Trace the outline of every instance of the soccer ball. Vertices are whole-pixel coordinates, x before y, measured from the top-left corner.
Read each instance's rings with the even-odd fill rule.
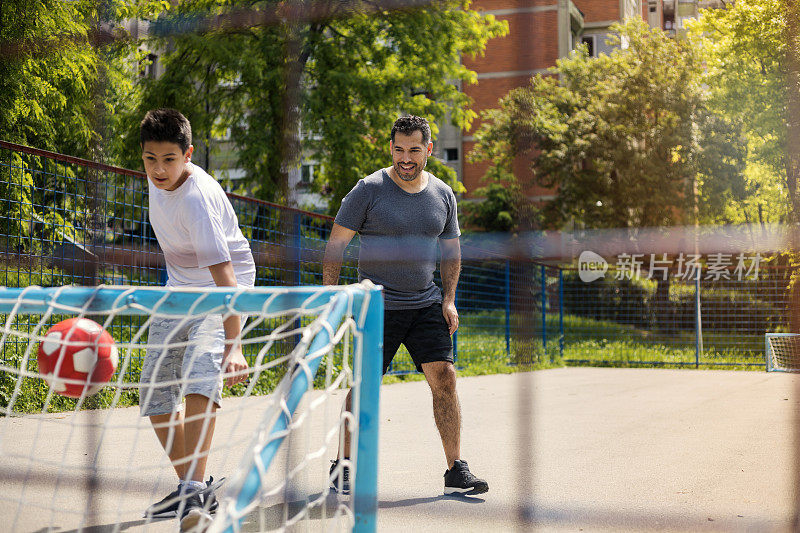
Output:
[[[38,351],[38,361],[40,374],[54,391],[62,395],[74,398],[96,394],[111,377],[116,369],[118,361],[118,351],[110,334],[94,321],[84,318],[73,318],[56,323],[47,333],[40,343]]]

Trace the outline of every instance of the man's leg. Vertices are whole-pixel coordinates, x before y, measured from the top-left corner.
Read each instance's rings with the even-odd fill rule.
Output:
[[[411,312],[403,310],[399,311],[385,310],[384,316],[383,361],[383,367],[382,374],[385,374],[401,344],[404,338],[413,315],[413,311]],[[350,431],[346,431],[346,425],[343,424],[341,430],[344,431],[344,437],[342,445],[338,452],[337,460],[350,457],[351,439]],[[352,401],[352,389],[349,389],[346,398],[344,408],[345,412],[352,413],[351,403]]]
[[[342,445],[337,454],[337,460],[350,457],[351,441],[351,432],[347,426],[348,422],[344,422],[340,430],[344,433]],[[346,398],[344,408],[344,412],[352,413],[351,409],[352,389],[349,389]],[[346,418],[345,420],[350,420]]]
[[[471,473],[467,464],[460,456],[460,442],[461,420],[460,405],[456,389],[456,373],[453,363],[449,361],[433,361],[420,364],[432,391],[434,418],[441,437],[448,467],[444,475],[444,493],[474,495],[488,492],[488,484],[485,480],[478,478]]]
[[[422,369],[432,393],[434,419],[441,438],[447,463],[448,469],[452,468],[455,460],[460,459],[461,414],[459,401],[456,388],[456,372],[453,364],[447,361],[436,361],[421,364]]]

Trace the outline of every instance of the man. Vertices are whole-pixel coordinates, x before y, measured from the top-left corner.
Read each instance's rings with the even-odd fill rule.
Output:
[[[456,200],[451,187],[424,170],[433,147],[429,125],[423,117],[405,116],[397,120],[392,128],[390,145],[393,165],[360,180],[343,200],[333,226],[323,261],[323,284],[338,284],[344,250],[356,233],[360,234],[359,280],[368,279],[384,288],[384,328],[383,373],[387,370],[401,343],[406,346],[418,371],[423,372],[432,392],[434,418],[442,440],[447,466],[444,476],[444,494],[479,494],[488,491],[487,482],[474,476],[460,456],[461,413],[457,392],[451,336],[459,326],[455,297],[460,268],[460,250]],[[340,492],[349,493],[349,470],[350,438],[346,431],[343,448],[331,467],[331,486]],[[442,248],[441,268],[442,292],[433,282],[437,256],[437,244]],[[351,393],[347,393],[346,408],[350,410]]]

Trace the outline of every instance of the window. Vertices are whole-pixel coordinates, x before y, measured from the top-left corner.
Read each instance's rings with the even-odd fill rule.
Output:
[[[143,77],[154,79],[156,78],[157,74],[158,56],[154,54],[150,53],[147,57],[146,61],[147,61],[146,65],[144,66]]]
[[[301,166],[300,183],[304,185],[308,185],[312,183],[314,176],[315,168],[315,164],[302,164]]]
[[[444,151],[444,157],[445,161],[457,161],[459,158],[459,153],[458,148],[446,148]]]
[[[595,44],[595,35],[590,35],[588,36],[583,36],[581,39],[581,43],[585,44],[587,48],[589,57],[596,57]]]

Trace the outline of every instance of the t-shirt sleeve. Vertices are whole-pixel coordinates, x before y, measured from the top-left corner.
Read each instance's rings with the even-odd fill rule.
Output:
[[[204,268],[231,260],[226,234],[224,230],[220,213],[202,204],[203,203],[193,204],[192,214],[189,219],[190,223],[188,228],[193,248],[196,254],[199,268]]]
[[[363,180],[359,180],[355,187],[346,195],[342,201],[341,206],[335,218],[334,222],[339,225],[356,232],[360,231],[365,221],[370,202],[370,193],[366,184]]]
[[[455,196],[451,189],[447,186],[446,193],[446,197],[445,201],[448,209],[447,218],[443,231],[439,236],[440,239],[453,239],[459,237],[461,233],[460,231],[457,214],[457,205]]]

